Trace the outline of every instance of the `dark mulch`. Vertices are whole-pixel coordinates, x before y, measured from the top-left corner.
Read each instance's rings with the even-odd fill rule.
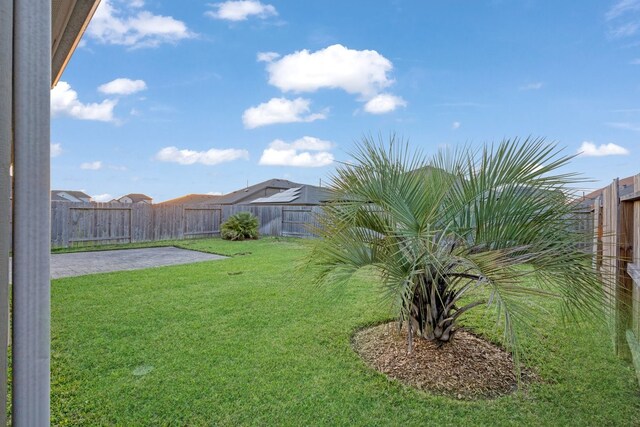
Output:
[[[353,338],[354,348],[371,367],[407,385],[426,391],[462,399],[494,398],[514,392],[519,387],[511,354],[484,339],[462,330],[456,333],[452,342],[438,348],[433,342],[418,338],[414,339],[413,353],[408,352],[406,328],[399,332],[397,322],[392,322],[357,331]],[[521,386],[534,379],[531,373],[523,371],[521,378]]]

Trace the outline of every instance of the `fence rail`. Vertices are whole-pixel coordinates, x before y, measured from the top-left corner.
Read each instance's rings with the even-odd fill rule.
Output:
[[[138,204],[127,205],[111,203],[94,203],[90,205],[80,203],[60,202],[52,202],[51,212],[52,217],[51,241],[52,247],[56,248],[85,245],[100,245],[167,240],[176,240],[219,235],[221,223],[233,214],[244,211],[249,211],[258,218],[260,226],[260,235],[276,236],[312,237],[307,225],[314,225],[315,214],[321,212],[321,208],[304,206],[264,206],[242,205],[227,206],[215,205],[179,205],[173,206]]]

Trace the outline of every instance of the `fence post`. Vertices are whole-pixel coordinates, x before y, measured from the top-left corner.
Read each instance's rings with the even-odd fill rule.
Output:
[[[618,356],[624,359],[630,360],[631,356],[626,336],[630,323],[631,288],[630,277],[625,273],[630,253],[630,238],[632,231],[632,213],[629,208],[629,203],[621,202],[619,194],[619,180],[615,179],[612,184],[603,190],[603,248],[602,277],[607,296],[607,304],[615,351]]]
[[[619,236],[618,259],[618,272],[616,293],[617,317],[617,325],[616,332],[620,348],[619,355],[626,360],[631,360],[631,354],[627,339],[627,332],[631,327],[632,306],[633,304],[632,296],[633,282],[631,276],[627,274],[628,266],[631,262],[633,257],[633,203],[621,201],[618,206],[619,212],[619,225],[618,230]]]
[[[594,219],[593,223],[594,227],[593,237],[594,235],[593,254],[594,258],[593,265],[599,276],[601,276],[601,272],[603,260],[603,218],[602,195],[595,199],[593,204],[594,214]]]
[[[632,252],[629,256],[629,261],[626,267],[626,278],[630,279],[629,284],[631,288],[630,295],[629,328],[626,333],[627,342],[639,382],[640,382],[640,173],[634,177],[634,193],[625,197],[626,204],[629,205],[629,218],[628,240],[632,246]]]

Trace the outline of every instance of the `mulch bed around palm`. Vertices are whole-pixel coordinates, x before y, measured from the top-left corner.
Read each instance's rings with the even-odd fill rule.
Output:
[[[462,330],[456,333],[452,342],[438,348],[433,342],[418,338],[414,339],[413,353],[408,352],[406,327],[399,333],[397,322],[391,322],[358,331],[353,338],[354,348],[371,367],[404,384],[426,391],[462,399],[494,398],[516,391],[518,384],[511,354],[484,339]],[[521,376],[521,386],[534,377],[525,370]]]

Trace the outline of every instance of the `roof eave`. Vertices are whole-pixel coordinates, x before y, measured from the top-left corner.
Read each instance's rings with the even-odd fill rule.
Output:
[[[52,2],[52,21],[51,72],[51,87],[54,87],[58,82],[66,66],[69,61],[97,8],[101,0],[62,0]]]

